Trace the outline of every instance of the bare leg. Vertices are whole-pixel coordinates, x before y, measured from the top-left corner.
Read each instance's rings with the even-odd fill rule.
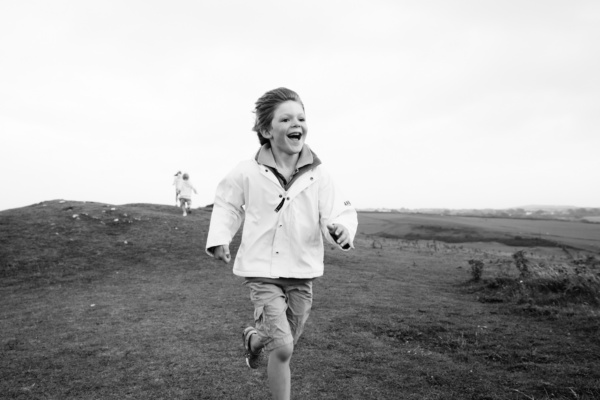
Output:
[[[275,349],[270,352],[269,357],[267,370],[269,383],[273,399],[278,400],[289,400],[291,393],[291,381],[290,362],[293,351],[293,344],[289,344]]]

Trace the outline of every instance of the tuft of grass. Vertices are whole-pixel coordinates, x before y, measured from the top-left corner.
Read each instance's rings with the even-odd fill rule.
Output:
[[[496,269],[496,274],[484,280],[485,288],[496,292],[496,296],[521,304],[552,305],[558,306],[571,304],[600,305],[600,261],[590,254],[584,258],[558,261],[536,261],[527,257],[524,251],[518,251],[512,255],[513,263],[517,274],[511,274],[505,269],[506,263],[498,260],[489,264],[504,267]],[[474,260],[469,260],[472,270],[473,281],[478,282],[475,276],[478,272],[474,270]],[[482,269],[483,262],[479,261],[476,265]]]
[[[480,260],[473,259],[469,259],[468,262],[471,268],[471,272],[472,280],[475,282],[479,282],[481,279],[483,273],[484,267],[484,262]]]

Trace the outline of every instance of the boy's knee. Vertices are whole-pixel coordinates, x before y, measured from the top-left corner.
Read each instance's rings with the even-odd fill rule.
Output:
[[[279,347],[271,351],[271,356],[276,357],[278,361],[283,362],[287,362],[291,357],[293,353],[293,349],[294,347],[293,343],[290,343],[290,344]]]

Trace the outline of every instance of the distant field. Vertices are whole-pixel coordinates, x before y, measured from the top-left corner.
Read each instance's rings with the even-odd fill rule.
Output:
[[[476,242],[488,242],[495,241],[513,246],[564,246],[596,252],[600,252],[600,224],[552,220],[536,220],[501,218],[489,218],[392,213],[360,212],[359,217],[359,232],[368,235],[375,235],[385,237],[411,239],[430,239],[453,243]]]

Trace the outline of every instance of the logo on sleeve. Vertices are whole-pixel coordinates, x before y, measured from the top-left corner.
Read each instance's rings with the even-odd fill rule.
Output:
[[[344,201],[344,205],[347,206],[351,206],[351,205],[350,201]]]

